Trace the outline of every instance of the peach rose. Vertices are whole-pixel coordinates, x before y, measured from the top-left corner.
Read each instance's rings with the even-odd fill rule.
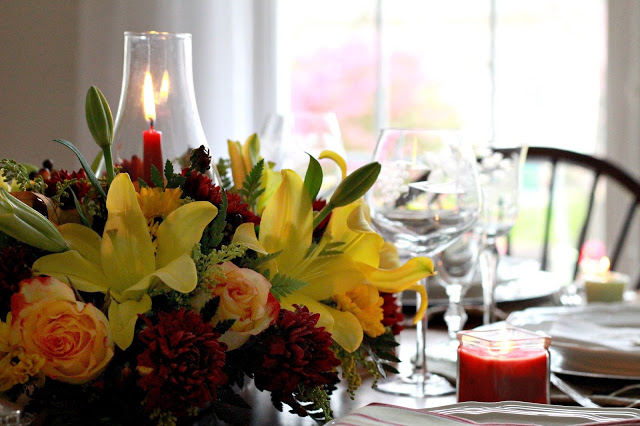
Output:
[[[264,276],[250,269],[240,268],[230,262],[225,262],[221,266],[226,278],[215,286],[213,290],[214,295],[220,297],[219,307],[212,321],[215,324],[222,320],[235,319],[233,326],[218,339],[227,344],[230,350],[240,347],[253,335],[257,335],[268,327],[277,316],[280,309],[280,304],[270,292],[271,284]]]
[[[47,377],[71,384],[82,384],[94,379],[102,372],[114,355],[114,344],[107,318],[102,312],[93,305],[76,301],[74,292],[68,285],[54,278],[40,277],[21,281],[20,291],[12,296],[11,301],[12,322],[11,327],[11,344],[18,346],[22,346],[27,354],[36,354],[46,359],[42,371]]]

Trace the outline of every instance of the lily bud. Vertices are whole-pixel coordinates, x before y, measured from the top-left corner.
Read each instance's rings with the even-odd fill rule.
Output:
[[[377,162],[373,162],[361,167],[346,177],[340,184],[330,199],[329,203],[336,207],[345,206],[358,199],[366,193],[376,181],[381,169],[381,164]]]
[[[104,96],[100,90],[94,86],[91,86],[87,93],[85,107],[86,119],[88,127],[95,141],[101,148],[110,147],[113,139],[113,129],[114,125],[111,110]]]
[[[29,245],[51,252],[60,252],[69,250],[69,247],[59,231],[49,220],[32,208],[23,203],[13,196],[3,188],[0,188],[0,230],[10,236]]]

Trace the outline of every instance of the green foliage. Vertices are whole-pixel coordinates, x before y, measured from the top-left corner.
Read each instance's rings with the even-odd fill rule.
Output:
[[[204,307],[200,311],[203,321],[209,323],[215,315],[219,306],[220,298],[218,297],[213,297],[205,303]]]
[[[246,176],[242,187],[239,192],[244,202],[247,203],[255,212],[256,201],[264,191],[264,188],[261,188],[261,179],[264,168],[264,160],[260,159],[252,169]]]
[[[0,171],[2,171],[3,176],[3,180],[9,182],[18,189],[24,191],[28,190],[40,193],[44,193],[46,186],[42,177],[43,176],[37,175],[32,183],[29,177],[29,171],[26,166],[11,159],[2,159],[0,162]]]
[[[338,255],[343,253],[343,251],[338,249],[346,243],[339,241],[333,241],[335,242],[330,242],[323,246],[321,252],[320,250],[319,256],[325,256]]]
[[[299,386],[296,395],[296,399],[307,412],[311,418],[322,424],[323,424],[332,420],[333,414],[330,405],[330,398],[327,392],[324,388],[319,386],[307,387]]]
[[[142,178],[138,177],[138,181],[140,188],[147,188],[149,187],[145,181]]]
[[[76,147],[70,142],[65,140],[59,139],[54,139],[54,142],[59,143],[65,146],[74,152],[81,164],[89,180],[97,192],[106,200],[106,193],[99,182],[90,166],[82,155]]]
[[[223,186],[221,187],[226,190],[233,187],[233,183],[230,174],[231,166],[230,159],[226,158],[220,158],[216,166],[222,182],[219,183]]]
[[[234,260],[232,259],[243,257],[246,251],[245,247],[235,243],[232,243],[228,246],[222,246],[218,249],[215,249],[206,254],[201,251],[200,245],[197,245],[192,252],[191,256],[195,263],[198,276],[198,283],[206,282],[212,274],[216,275],[215,269],[219,269],[218,265],[227,261]],[[217,275],[221,277],[221,273]]]
[[[323,179],[323,172],[320,163],[312,156],[309,154],[309,165],[306,172],[305,177],[304,183],[312,201],[314,201],[321,187]]]
[[[154,186],[155,187],[160,188],[164,188],[164,181],[159,171],[155,166],[156,165],[151,165],[151,179]]]
[[[227,320],[222,320],[216,324],[216,325],[213,330],[214,332],[218,332],[222,335],[232,327],[236,320],[234,319],[225,319]]]
[[[259,270],[262,265],[278,257],[283,251],[279,251],[277,252],[257,257],[245,257],[240,260],[241,267],[255,270]],[[269,279],[269,275],[268,271],[262,271],[263,275],[264,275]]]
[[[228,202],[226,193],[223,189],[221,199],[221,204],[218,210],[218,213],[214,219],[205,229],[201,238],[201,249],[204,254],[209,254],[213,249],[219,245],[224,237],[224,230],[227,224],[226,217]]]
[[[285,275],[278,272],[275,276],[270,279],[272,285],[271,292],[276,299],[281,300],[285,297],[292,293],[301,289],[307,286],[309,284],[307,282],[291,277]]]
[[[175,173],[173,165],[170,160],[167,160],[165,164],[164,175],[167,181],[166,188],[177,188],[184,184],[186,180],[186,177]]]

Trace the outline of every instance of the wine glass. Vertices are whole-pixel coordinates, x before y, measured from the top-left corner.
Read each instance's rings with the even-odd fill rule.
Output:
[[[471,285],[477,268],[477,261],[481,246],[481,236],[472,230],[464,234],[450,246],[438,254],[436,258],[436,268],[437,274],[435,278],[440,285],[444,288],[448,297],[448,307],[445,312],[444,317],[451,343],[457,347],[457,332],[463,329],[468,317],[461,303],[462,299]]]
[[[309,162],[308,154],[318,158],[322,151],[327,150],[334,151],[346,159],[346,151],[344,147],[336,114],[329,112],[322,113],[305,111],[286,114],[272,114],[267,117],[259,135],[263,149],[264,157],[268,160],[273,159],[279,168],[285,168],[295,170],[301,176],[305,175]],[[340,168],[333,161],[321,161],[324,176],[322,185],[318,197],[326,197],[332,193],[340,182],[342,177]]]
[[[367,200],[370,206],[372,224],[386,240],[393,242],[399,250],[401,257],[416,256],[432,256],[443,250],[471,228],[477,220],[480,212],[480,192],[477,177],[475,158],[470,147],[461,140],[458,132],[442,130],[383,129],[380,136],[372,159],[381,163],[381,171],[378,179],[367,194]],[[399,375],[378,384],[378,390],[399,395],[421,396],[446,394],[456,391],[446,379],[428,372],[426,366],[425,346],[427,326],[426,314],[417,327],[417,353],[413,372],[408,376]]]
[[[507,235],[518,217],[518,197],[521,172],[526,158],[527,146],[496,151],[488,148],[478,161],[478,170],[483,196],[483,211],[476,232],[482,233],[483,247],[479,260],[482,278],[483,298],[483,323],[488,324],[494,322],[496,309],[495,290],[498,279],[497,274],[500,255],[496,242],[499,237]]]

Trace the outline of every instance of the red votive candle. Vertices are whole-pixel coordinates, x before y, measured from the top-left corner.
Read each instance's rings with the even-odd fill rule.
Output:
[[[549,403],[549,351],[550,337],[514,327],[508,326],[500,329],[460,331],[459,334],[457,390],[458,402],[473,401],[483,402],[516,401],[539,403]]]
[[[148,185],[152,186],[151,173],[151,166],[154,165],[162,177],[163,173],[163,163],[161,141],[162,133],[154,129],[152,123],[149,130],[143,132],[143,150],[144,168],[143,179]]]

